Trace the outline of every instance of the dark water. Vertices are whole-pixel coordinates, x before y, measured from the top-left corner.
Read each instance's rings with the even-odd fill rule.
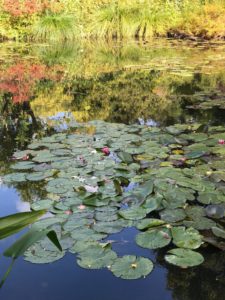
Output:
[[[97,119],[128,124],[139,123],[154,126],[164,126],[169,124],[198,122],[206,124],[225,125],[225,43],[195,43],[167,40],[154,40],[146,43],[136,43],[112,44],[87,42],[70,45],[38,45],[7,43],[0,46],[0,175],[6,173],[10,164],[10,159],[15,149],[24,147],[34,135],[41,136],[73,128],[75,123]],[[145,279],[130,281],[124,281],[103,270],[99,271],[92,271],[79,268],[73,256],[69,254],[62,260],[48,265],[34,265],[19,259],[16,263],[0,294],[1,299],[6,300],[22,299],[31,300],[91,299],[96,300],[115,300],[119,299],[142,300],[174,299],[185,300],[219,300],[225,292],[225,254],[212,249],[205,254],[207,258],[205,263],[199,267],[186,270],[181,270],[167,265],[163,260],[163,252],[158,251],[154,252],[140,248],[133,242],[136,231],[132,229],[127,229],[116,235],[116,240],[121,241],[112,245],[118,254],[139,254],[152,259],[155,263],[155,270]],[[16,188],[0,185],[0,217],[16,212],[29,210],[29,202],[39,195],[38,186],[28,185]],[[0,242],[0,253],[16,239],[17,235]],[[2,276],[9,264],[9,260],[0,257],[0,275]]]

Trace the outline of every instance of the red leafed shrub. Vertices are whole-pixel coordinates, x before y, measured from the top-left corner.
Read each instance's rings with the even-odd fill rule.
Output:
[[[12,99],[14,103],[22,102],[27,101],[33,96],[36,83],[42,79],[59,80],[62,73],[62,69],[55,67],[53,71],[49,69],[44,65],[40,64],[18,63],[16,65],[12,66],[5,70],[0,70],[0,91],[5,92],[12,94]]]
[[[40,0],[4,0],[3,3],[3,9],[10,14],[15,17],[19,17],[23,15],[30,15],[40,13],[47,9],[51,9],[51,6],[55,4],[53,3],[58,1]]]

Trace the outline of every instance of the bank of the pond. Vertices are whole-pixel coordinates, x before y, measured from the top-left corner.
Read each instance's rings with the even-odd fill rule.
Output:
[[[134,38],[146,39],[154,36],[193,39],[219,39],[224,40],[225,36],[225,30],[224,26],[225,18],[225,0],[207,0],[203,1],[197,0],[184,0],[180,1],[176,0],[165,1],[161,0],[146,0],[142,1],[136,0],[131,1],[123,0],[109,1],[111,0],[89,0],[84,2],[80,0],[58,0],[48,1],[41,0],[23,1],[0,0],[0,40],[73,40],[79,37],[88,37],[113,39]]]

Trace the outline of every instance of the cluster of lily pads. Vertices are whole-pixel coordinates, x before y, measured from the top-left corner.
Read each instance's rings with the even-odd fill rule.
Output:
[[[25,260],[34,263],[49,263],[62,258],[67,251],[76,254],[78,265],[83,268],[92,269],[108,268],[115,276],[125,279],[136,279],[149,274],[153,269],[153,263],[149,258],[126,255],[120,258],[113,249],[112,243],[109,239],[111,234],[117,233],[128,227],[135,227],[140,231],[134,239],[140,247],[150,249],[166,248],[165,260],[169,263],[184,268],[196,266],[204,261],[203,255],[195,250],[210,244],[221,249],[225,249],[224,213],[225,209],[225,143],[225,128],[220,126],[207,127],[196,124],[184,125],[178,124],[164,128],[160,128],[135,125],[112,124],[101,121],[93,121],[82,125],[73,133],[59,133],[32,142],[25,151],[18,151],[14,155],[17,162],[12,164],[12,173],[4,176],[4,182],[10,184],[20,184],[26,182],[44,182],[43,188],[46,192],[46,198],[34,201],[31,206],[33,210],[46,209],[51,213],[51,217],[40,220],[35,223],[40,229],[53,228],[57,234],[64,252],[59,251],[48,239],[44,239],[30,247],[25,254]]]
[[[219,90],[215,90],[212,92],[197,92],[193,95],[191,95],[191,100],[193,103],[192,105],[188,105],[188,108],[206,110],[211,109],[217,107],[215,108],[219,108],[223,110],[225,109],[224,96],[224,92]]]

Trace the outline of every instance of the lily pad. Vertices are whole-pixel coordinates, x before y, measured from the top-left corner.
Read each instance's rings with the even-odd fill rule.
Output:
[[[108,247],[103,247],[99,244],[100,245],[94,245],[78,254],[78,257],[77,262],[80,267],[90,269],[98,269],[110,266],[117,257],[116,253],[113,251]]]
[[[147,231],[143,233],[138,234],[135,239],[137,244],[143,248],[154,249],[162,248],[170,244],[171,240],[171,233],[169,229],[165,228],[160,228],[162,229],[152,229]]]
[[[183,209],[166,209],[162,211],[161,210],[160,215],[161,219],[169,223],[177,222],[185,219],[186,215]]]
[[[149,259],[142,257],[138,257],[130,255],[127,255],[121,258],[117,258],[115,262],[112,264],[111,269],[112,273],[117,277],[124,279],[130,279],[128,280],[136,279],[147,276],[153,269],[153,263]]]
[[[171,229],[173,239],[173,243],[178,247],[182,248],[195,249],[199,248],[203,242],[202,240],[202,236],[200,235],[198,231],[192,228],[185,229],[185,227],[184,227],[178,226],[180,227],[175,227]]]
[[[167,252],[169,253],[165,256],[165,260],[169,263],[183,268],[193,267],[202,264],[204,260],[203,256],[199,253],[191,250],[189,249],[182,249],[176,248],[178,249],[173,249]]]
[[[212,231],[214,235],[220,238],[221,238],[225,239],[225,230],[222,229],[218,227],[212,227]]]
[[[132,207],[128,209],[122,209],[119,211],[119,215],[123,217],[124,219],[131,220],[137,220],[142,219],[146,216],[147,212],[145,208],[139,207]]]
[[[151,218],[148,218],[141,220],[137,223],[136,227],[140,230],[149,229],[147,228],[157,227],[165,224],[165,221],[157,219]]]

